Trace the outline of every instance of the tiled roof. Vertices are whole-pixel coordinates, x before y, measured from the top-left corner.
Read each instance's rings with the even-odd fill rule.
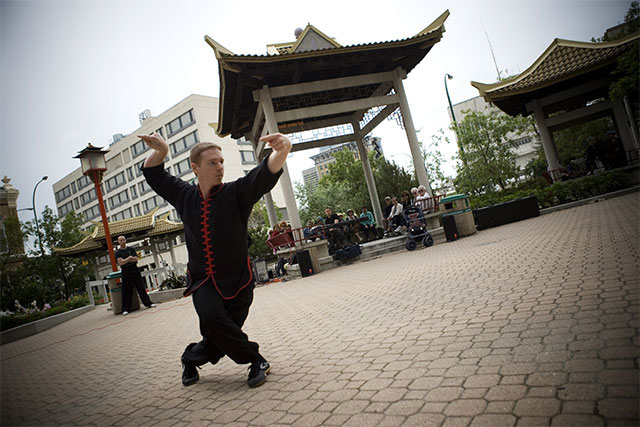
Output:
[[[526,70],[520,74],[510,79],[492,84],[486,84],[475,82],[470,82],[489,103],[497,98],[501,99],[510,95],[519,94],[539,89],[571,78],[608,65],[615,61],[625,51],[631,47],[632,42],[638,39],[640,35],[637,33],[623,39],[613,42],[601,43],[579,42],[559,39],[555,39],[540,57]]]
[[[135,217],[113,222],[109,222],[109,228],[111,236],[115,238],[120,235],[126,235],[150,229],[154,227],[154,215],[157,210],[157,208],[142,216]],[[104,227],[102,222],[95,222],[96,226],[92,235],[95,240],[105,239]]]
[[[262,55],[237,55],[206,35],[205,40],[213,49],[219,66],[220,84],[220,105],[216,133],[220,136],[230,135],[234,138],[242,137],[251,130],[257,109],[257,102],[253,98],[253,91],[266,85],[272,87],[367,74],[392,71],[400,67],[407,73],[417,66],[435,44],[439,42],[445,30],[444,23],[449,15],[448,9],[423,30],[413,37],[392,41],[343,46],[328,37],[323,37],[332,47],[296,52],[296,44],[291,45],[284,43],[269,46],[276,49],[277,53]],[[317,33],[321,34],[320,30],[314,29]]]
[[[169,220],[167,215],[163,217],[156,220],[155,225],[152,230],[147,233],[147,236],[154,236],[172,233],[173,232],[178,232],[184,229],[184,226],[182,222],[177,222]]]
[[[95,250],[100,249],[103,245],[98,241],[94,240],[90,234],[82,240],[77,244],[67,248],[53,248],[53,251],[60,255],[74,255]]]

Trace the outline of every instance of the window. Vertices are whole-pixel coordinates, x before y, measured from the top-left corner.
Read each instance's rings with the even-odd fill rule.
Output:
[[[132,217],[131,211],[131,207],[126,209],[113,215],[111,218],[112,221],[118,221],[130,218]]]
[[[170,149],[173,156],[174,156],[183,152],[199,141],[198,138],[197,131],[195,131],[178,140],[170,145]]]
[[[240,153],[241,154],[242,164],[251,164],[251,163],[255,164],[255,159],[253,151],[245,151],[241,150]]]
[[[78,197],[74,198],[74,205],[76,210],[80,208],[80,204],[78,198],[76,198]]]
[[[147,213],[154,208],[160,206],[164,205],[166,203],[162,197],[158,196],[155,196],[151,198],[143,201],[142,204],[142,208],[145,214],[146,213]]]
[[[190,110],[166,125],[167,129],[168,136],[170,137],[178,132],[194,123],[193,115],[191,110]]]
[[[130,190],[131,198],[134,199],[138,197],[137,195],[136,186],[134,185],[132,186],[131,186],[129,190]]]
[[[129,167],[128,166],[127,171],[128,180],[131,181],[134,179],[133,167]]]
[[[84,188],[88,185],[92,183],[91,178],[90,180],[89,176],[82,176],[82,177],[77,180],[76,180],[78,191],[82,190]]]
[[[142,171],[141,169],[145,160],[146,159],[143,159],[135,164],[134,167],[136,174],[136,176],[138,176],[142,175]]]
[[[84,218],[88,221],[97,217],[100,216],[100,211],[98,205],[96,205],[88,209],[83,212]]]
[[[98,264],[101,265],[109,263],[109,258],[106,255],[98,257]]]
[[[73,193],[76,193],[77,191],[76,187],[76,183],[74,182],[72,182],[71,185],[71,189]]]
[[[168,242],[161,241],[163,242],[158,242],[156,246],[159,252],[160,251],[166,251],[169,247],[167,243]]]
[[[155,132],[159,133],[164,139],[164,135],[163,128],[160,128],[155,131]]]
[[[144,181],[140,181],[142,182],[138,183],[139,189],[139,194],[142,195],[146,193],[151,189],[146,181],[146,180]]]
[[[140,216],[141,215],[140,206],[141,205],[137,204],[135,205],[134,206],[135,215],[137,216]]]
[[[92,201],[97,199],[97,195],[94,187],[88,191],[79,196],[80,201],[83,206],[91,202]]]
[[[132,157],[134,158],[143,153],[147,151],[149,148],[141,139],[131,146]]]
[[[56,202],[60,202],[65,199],[71,196],[71,189],[69,185],[56,192],[55,195]]]
[[[125,188],[125,190],[113,196],[108,199],[109,203],[109,204],[112,209],[121,205],[129,201],[127,190]]]
[[[105,181],[105,188],[107,192],[109,192],[125,183],[126,183],[124,171],[110,178]]]
[[[190,160],[191,159],[187,158],[174,165],[174,169],[176,177],[177,176],[181,176],[191,171],[190,162]]]
[[[68,213],[72,211],[73,211],[73,203],[74,202],[70,201],[65,204],[61,206],[58,210],[59,214],[59,216],[64,216]]]

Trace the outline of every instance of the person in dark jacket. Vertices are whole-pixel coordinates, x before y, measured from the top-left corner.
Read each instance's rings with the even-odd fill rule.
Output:
[[[292,145],[287,136],[277,133],[260,138],[272,147],[271,154],[245,176],[229,183],[223,183],[224,161],[221,147],[213,143],[202,142],[195,145],[190,152],[191,167],[198,179],[198,184],[190,184],[166,173],[163,162],[168,152],[168,145],[158,133],[139,136],[152,150],[142,169],[147,182],[153,190],[175,207],[183,222],[189,261],[185,296],[191,295],[199,319],[202,341],[188,345],[181,358],[183,369],[182,381],[185,386],[195,383],[200,378],[196,368],[209,362],[215,364],[226,355],[239,364],[251,364],[248,380],[249,387],[257,387],[265,381],[271,366],[260,353],[258,344],[249,340],[242,328],[253,299],[254,283],[247,246],[247,222],[253,206],[261,197],[275,186]]]
[[[133,287],[135,287],[142,302],[148,308],[157,306],[152,303],[144,287],[142,277],[139,269],[137,266],[138,258],[137,253],[133,248],[126,245],[126,240],[125,236],[118,236],[118,242],[119,246],[115,252],[115,258],[122,271],[122,316],[127,315],[131,309]]]

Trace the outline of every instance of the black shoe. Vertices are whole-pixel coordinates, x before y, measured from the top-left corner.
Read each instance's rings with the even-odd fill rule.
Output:
[[[271,368],[270,364],[267,362],[263,362],[258,364],[252,364],[249,369],[250,369],[247,384],[248,382],[249,387],[254,388],[259,386],[263,384],[266,380],[266,375],[270,372]]]
[[[199,380],[199,374],[196,365],[182,363],[183,370],[182,377],[182,382],[184,386],[188,386],[195,383]]]

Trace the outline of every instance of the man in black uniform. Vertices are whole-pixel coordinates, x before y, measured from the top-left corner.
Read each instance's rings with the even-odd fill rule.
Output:
[[[133,248],[126,246],[126,238],[120,235],[118,238],[119,247],[115,252],[115,258],[121,269],[122,273],[122,315],[127,315],[131,309],[132,291],[133,293],[132,285],[135,287],[142,302],[147,308],[155,307],[145,290],[142,277],[137,265],[138,257],[136,252]]]
[[[153,150],[143,165],[143,172],[150,187],[175,207],[183,222],[189,257],[186,296],[191,295],[199,319],[202,341],[188,345],[181,358],[183,366],[182,382],[186,386],[194,383],[200,378],[196,368],[209,362],[215,364],[226,355],[239,364],[251,364],[248,380],[249,387],[257,387],[265,381],[271,367],[260,353],[258,344],[249,340],[241,328],[245,321],[253,298],[254,283],[247,246],[247,222],[253,206],[263,195],[275,186],[291,148],[291,143],[287,137],[278,133],[260,138],[270,145],[273,151],[264,161],[242,178],[230,183],[223,183],[224,163],[221,147],[212,143],[200,142],[193,147],[190,154],[191,167],[198,179],[198,184],[190,184],[168,174],[164,168],[163,161],[168,152],[168,145],[158,133],[139,136]]]

